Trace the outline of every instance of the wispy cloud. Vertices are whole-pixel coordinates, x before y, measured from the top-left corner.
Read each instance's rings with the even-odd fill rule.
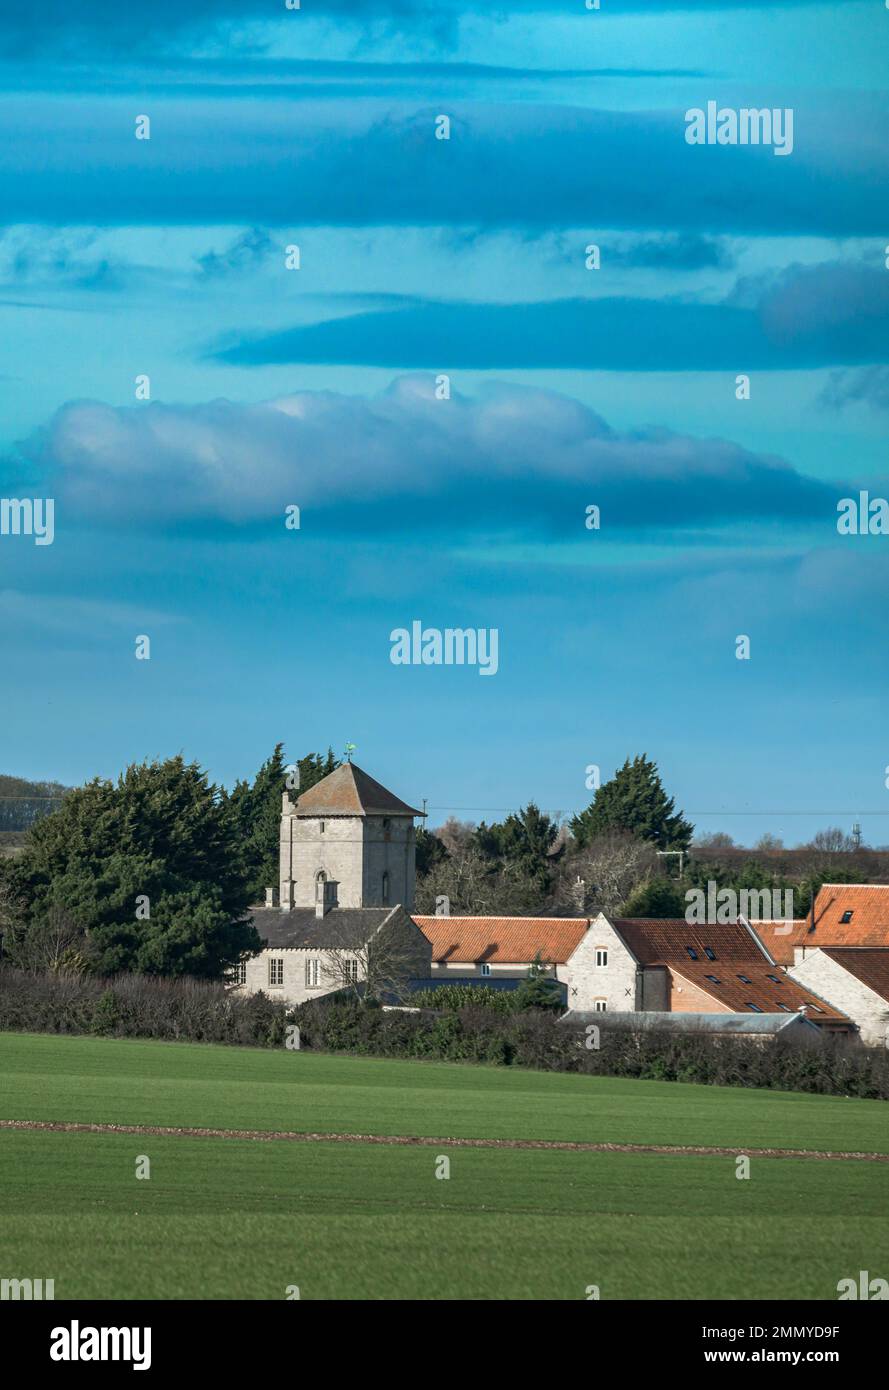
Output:
[[[219,360],[245,366],[301,362],[359,364],[398,368],[463,369],[577,368],[628,371],[750,371],[860,364],[884,360],[889,339],[889,279],[884,270],[861,264],[829,264],[798,268],[754,282],[746,281],[721,302],[698,302],[680,298],[637,299],[624,296],[506,304],[417,301],[394,308],[375,309],[269,334],[248,335],[215,351]],[[592,274],[607,275],[608,249],[603,247],[603,270]]]

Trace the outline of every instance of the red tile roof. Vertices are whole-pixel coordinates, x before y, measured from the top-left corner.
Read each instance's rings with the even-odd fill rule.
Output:
[[[832,939],[826,944],[837,945],[866,945],[889,944],[889,940],[867,941],[860,939],[863,935],[875,935],[885,938],[889,935],[889,885],[823,884],[816,897],[814,917],[815,935],[826,941],[826,933]],[[847,911],[853,912],[850,923],[843,923],[841,919]]]
[[[413,919],[432,944],[432,960],[437,963],[452,962],[518,964],[529,965],[539,953],[544,963],[563,964],[568,960],[587,932],[590,919],[427,916],[413,915]]]
[[[822,953],[841,966],[885,1000],[889,1001],[889,949],[860,947],[838,948],[824,947]]]
[[[802,1004],[808,1005],[806,1016],[819,1023],[849,1022],[846,1016],[819,996],[794,981],[781,968],[765,966],[761,957],[759,964],[736,959],[718,959],[714,962],[704,961],[671,964],[672,988],[677,989],[677,982],[686,981],[705,993],[730,1012],[796,1012]],[[672,1001],[674,1012],[677,1005]]]
[[[805,934],[808,924],[807,920],[796,919],[791,922],[784,920],[752,920],[750,925],[766,950],[775,962],[783,966],[790,966],[795,962],[794,946],[800,943]]]
[[[776,933],[773,924],[753,923],[771,956],[781,964],[790,965],[794,963],[794,946],[814,947],[819,946],[889,947],[889,885],[823,884],[816,897],[813,928],[813,917],[794,922],[792,932],[786,935]],[[841,921],[847,911],[852,913],[849,923]]]
[[[716,1003],[731,1012],[782,1012],[781,1004],[794,1013],[804,1003],[810,1006],[806,1016],[822,1023],[848,1022],[846,1016],[787,976],[782,970],[770,964],[759,940],[741,921],[725,924],[688,924],[682,919],[613,919],[612,924],[634,956],[645,966],[665,965],[670,970],[672,992],[684,981],[710,996]],[[696,953],[696,960],[689,953],[689,948]],[[715,959],[707,957],[708,948]]]
[[[706,948],[711,949],[718,957],[751,960],[767,965],[766,956],[759,941],[741,921],[724,924],[688,924],[683,918],[675,919],[611,919],[612,924],[637,960],[643,964],[692,963],[687,948],[691,948],[706,963]]]

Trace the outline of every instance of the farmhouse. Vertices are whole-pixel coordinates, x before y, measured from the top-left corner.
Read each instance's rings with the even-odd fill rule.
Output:
[[[648,1011],[697,1014],[792,1014],[800,1011],[822,1027],[850,1031],[850,1020],[819,995],[788,977],[774,961],[744,919],[732,923],[690,924],[683,919],[609,919],[602,913],[590,925],[589,938],[597,943],[594,953],[578,953],[568,967],[568,1003],[571,1010],[601,1012]]]
[[[513,988],[528,975],[532,964],[539,960],[548,975],[563,985],[563,999],[566,995],[571,962],[595,949],[589,934],[590,919],[444,916],[415,916],[414,920],[431,943],[432,955],[431,986],[446,983],[481,983],[494,988]]]

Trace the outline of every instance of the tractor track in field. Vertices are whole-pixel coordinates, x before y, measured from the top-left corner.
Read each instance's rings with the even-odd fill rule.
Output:
[[[639,1144],[599,1142],[392,1135],[343,1133],[245,1130],[139,1125],[125,1125],[23,1120],[0,1120],[0,1129],[26,1131],[129,1135],[145,1137],[203,1138],[268,1142],[283,1141],[306,1143],[343,1143],[413,1147],[468,1148],[638,1154],[776,1158],[860,1161],[889,1163],[889,1153],[771,1148]]]

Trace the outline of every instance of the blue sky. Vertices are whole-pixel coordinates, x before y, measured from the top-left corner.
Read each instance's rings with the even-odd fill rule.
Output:
[[[602,0],[601,7],[527,0],[499,8],[462,2],[306,0],[297,12],[251,0],[126,5],[53,0],[34,11],[0,3],[0,492],[56,499],[54,544],[0,535],[3,661],[0,771],[72,782],[182,750],[226,784],[253,772],[279,739],[291,755],[354,741],[357,761],[413,803],[426,796],[434,824],[450,813],[488,820],[530,799],[566,815],[588,803],[587,765],[607,776],[629,755],[647,752],[692,820],[750,843],[767,830],[797,844],[823,825],[860,819],[869,843],[889,844],[887,537],[838,535],[837,501],[862,490],[888,496],[889,314],[886,48],[889,13],[880,0],[778,4]],[[499,670],[392,665],[388,634],[412,624],[499,629]],[[685,111],[708,103],[794,110],[794,150],[686,144]],[[151,661],[134,659],[139,634],[151,636]],[[750,374],[750,400],[735,399],[737,374]],[[284,529],[289,504],[301,507],[300,531]],[[735,659],[738,635],[750,636],[751,660]],[[585,529],[587,506],[601,508],[600,530]],[[434,139],[440,114],[451,119],[451,139]],[[151,117],[151,140],[134,138],[141,115]],[[600,269],[586,268],[587,246],[600,247]],[[150,401],[135,396],[139,376],[150,377]]]

